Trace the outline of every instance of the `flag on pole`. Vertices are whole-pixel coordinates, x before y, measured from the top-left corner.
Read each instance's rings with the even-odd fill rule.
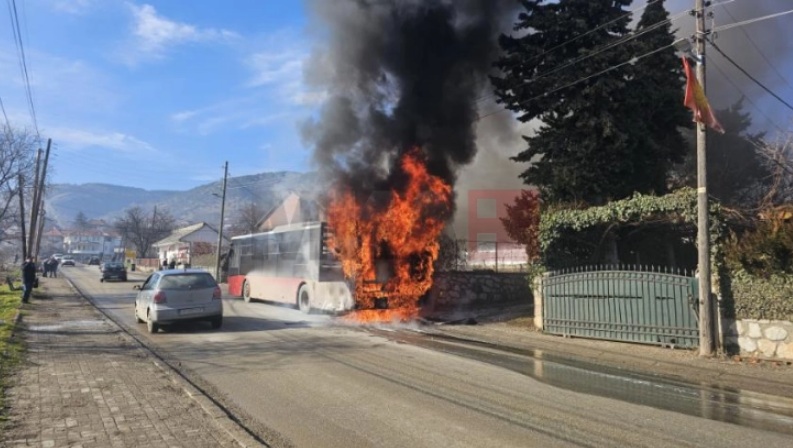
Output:
[[[686,77],[687,78],[684,103],[685,106],[692,110],[695,122],[703,123],[717,132],[724,133],[725,131],[714,115],[713,111],[709,104],[704,92],[689,64],[687,57],[683,56],[682,59]]]

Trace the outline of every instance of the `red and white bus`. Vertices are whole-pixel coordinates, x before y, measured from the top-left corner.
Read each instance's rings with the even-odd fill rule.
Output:
[[[315,309],[336,312],[350,310],[355,306],[351,290],[343,275],[341,264],[327,246],[327,224],[323,222],[310,222],[276,227],[271,231],[234,237],[228,257],[228,279],[229,293],[247,300],[256,299],[293,304],[305,312]]]

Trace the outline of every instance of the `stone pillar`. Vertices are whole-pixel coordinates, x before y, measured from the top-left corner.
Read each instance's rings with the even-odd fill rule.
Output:
[[[549,275],[546,273],[534,277],[532,284],[534,307],[533,305],[534,316],[533,320],[535,329],[543,330],[543,304],[544,300],[543,293],[543,286],[544,280]]]

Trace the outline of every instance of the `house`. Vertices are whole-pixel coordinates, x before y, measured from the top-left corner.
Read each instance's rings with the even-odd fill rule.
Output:
[[[324,208],[315,200],[309,199],[294,192],[290,192],[281,203],[274,207],[267,213],[263,217],[257,225],[258,230],[262,232],[269,231],[279,226],[304,222],[313,222],[325,220]]]
[[[114,233],[94,229],[85,231],[68,231],[63,233],[63,247],[65,252],[75,255],[79,259],[85,261],[89,258],[95,256],[101,258],[109,257],[118,252],[121,247],[121,237]]]
[[[215,228],[204,222],[201,222],[184,227],[175,230],[169,235],[163,239],[153,244],[153,246],[157,251],[159,260],[173,261],[177,264],[182,265],[192,265],[195,257],[201,255],[214,254],[216,251],[219,233]],[[222,242],[225,244],[230,243],[228,239],[224,237]]]

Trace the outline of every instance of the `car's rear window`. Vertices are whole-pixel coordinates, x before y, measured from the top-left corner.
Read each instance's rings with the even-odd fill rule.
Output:
[[[124,267],[122,263],[105,263],[105,265],[104,265],[106,269],[110,268],[115,269],[123,268]]]
[[[189,289],[208,288],[216,286],[216,283],[213,277],[207,273],[187,273],[185,274],[167,275],[162,277],[158,286],[161,289]]]

